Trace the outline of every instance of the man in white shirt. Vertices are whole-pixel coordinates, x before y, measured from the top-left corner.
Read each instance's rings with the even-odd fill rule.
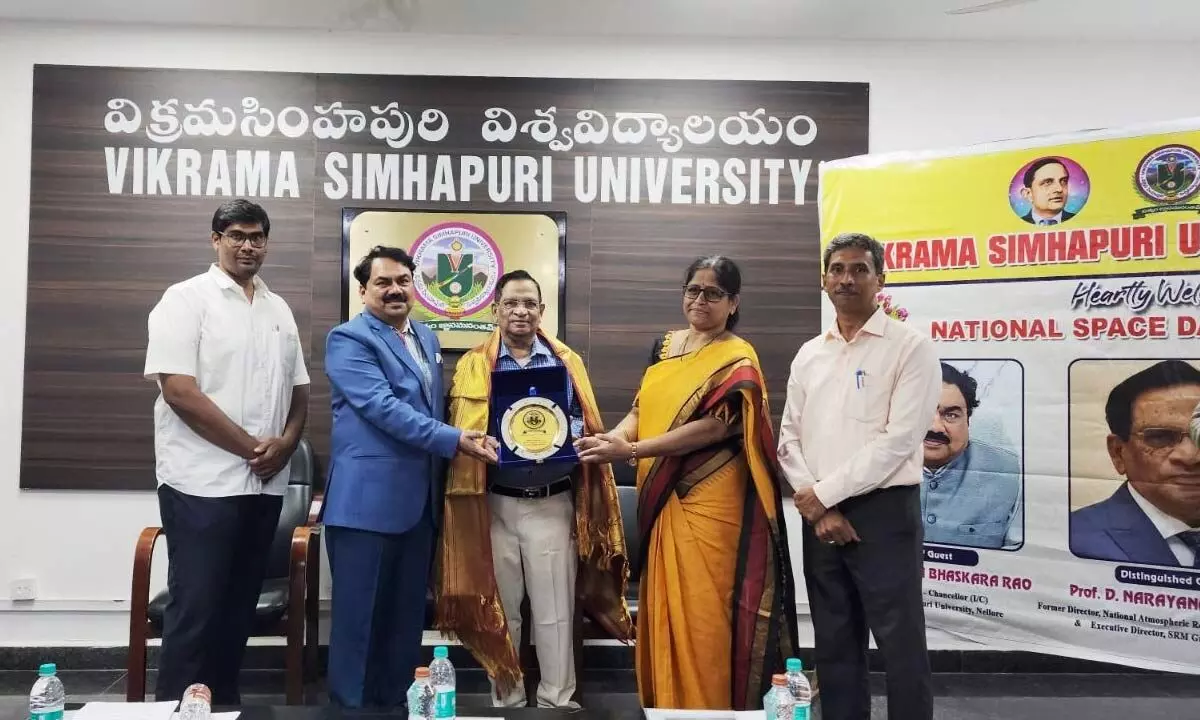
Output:
[[[213,216],[210,239],[218,260],[206,272],[169,287],[149,316],[145,377],[158,383],[161,392],[155,404],[155,447],[159,505],[168,546],[170,600],[166,608],[156,696],[158,700],[177,700],[189,684],[200,682],[211,687],[213,704],[239,705],[238,677],[288,479],[289,461],[299,442],[306,418],[309,380],[296,324],[288,304],[257,276],[267,252],[270,220],[260,205],[236,199],[219,207]]]
[[[880,242],[859,233],[836,236],[823,252],[824,288],[837,312],[836,322],[821,335],[804,344],[792,363],[780,433],[779,456],[783,472],[795,491],[794,502],[806,521],[803,532],[804,571],[815,635],[816,666],[820,672],[822,713],[825,720],[859,720],[871,715],[867,660],[868,628],[875,637],[887,671],[888,717],[892,720],[932,720],[932,694],[922,598],[922,524],[919,487],[922,480],[922,442],[941,393],[941,368],[932,340],[888,316],[874,300],[884,283],[884,251]]]

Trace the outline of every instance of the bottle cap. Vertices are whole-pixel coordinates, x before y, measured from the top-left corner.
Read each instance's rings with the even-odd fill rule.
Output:
[[[430,675],[429,668],[424,666],[416,668],[414,678],[417,679],[428,679]]]
[[[786,668],[787,672],[801,672],[803,669],[803,662],[798,658],[788,658],[786,661]]]
[[[434,650],[434,657],[437,659],[444,659],[448,658],[448,648],[445,646],[437,646]]]
[[[39,676],[50,676],[56,674],[57,668],[55,663],[46,663],[39,666]]]
[[[211,705],[212,699],[212,694],[210,688],[206,685],[202,683],[194,683],[186,688],[183,694],[183,698],[185,701],[190,698],[199,698]]]
[[[772,684],[775,686],[786,686],[787,682],[786,676],[782,674],[775,674],[772,678]]]

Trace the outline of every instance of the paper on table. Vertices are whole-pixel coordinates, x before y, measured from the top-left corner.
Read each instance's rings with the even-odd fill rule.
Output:
[[[165,701],[152,703],[98,702],[89,702],[73,715],[73,720],[170,720],[179,701]]]
[[[761,710],[754,711],[706,710],[678,710],[658,708],[644,708],[646,720],[765,720],[765,711]]]
[[[240,711],[230,711],[228,712],[216,712],[210,714],[210,720],[235,720],[240,716]],[[179,716],[178,713],[173,713],[170,720],[178,720]]]

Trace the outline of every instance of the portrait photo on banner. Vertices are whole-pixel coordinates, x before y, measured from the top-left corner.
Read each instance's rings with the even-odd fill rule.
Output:
[[[1011,179],[1008,190],[1009,203],[1014,213],[1027,223],[1037,225],[1055,225],[1067,222],[1082,212],[1091,194],[1091,183],[1088,173],[1077,161],[1062,155],[1050,155],[1037,157],[1021,166]]]
[[[486,339],[496,326],[491,305],[499,276],[513,269],[526,269],[540,284],[545,309],[540,327],[550,337],[561,338],[564,332],[566,214],[558,212],[455,212],[401,209],[344,208],[342,214],[342,321],[363,310],[358,284],[353,277],[354,266],[375,245],[401,248],[410,254],[415,264],[412,317],[436,332],[443,350],[468,350]]]
[[[1196,449],[1190,446],[1189,423],[1200,401],[1200,359],[1085,359],[1072,362],[1069,372],[1069,532],[1071,553],[1082,558],[1173,567],[1191,567],[1191,554],[1175,536],[1193,527],[1200,516],[1200,477],[1196,473]]]
[[[1014,359],[942,359],[942,394],[922,446],[924,457],[922,505],[926,543],[1010,551],[1019,550],[1024,541],[1024,367]]]

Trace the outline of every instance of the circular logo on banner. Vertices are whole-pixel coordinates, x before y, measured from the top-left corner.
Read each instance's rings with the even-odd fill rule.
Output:
[[[428,228],[418,239],[410,251],[417,269],[414,280],[416,293],[423,305],[435,314],[455,319],[470,315],[487,306],[491,300],[498,279],[503,271],[499,248],[486,232],[471,224],[460,222],[447,222]]]
[[[1139,192],[1151,202],[1173,204],[1182,202],[1193,196],[1200,188],[1200,155],[1190,147],[1182,145],[1166,145],[1151,151],[1139,162],[1135,174],[1135,183]]]
[[[566,444],[569,428],[566,415],[558,405],[547,398],[534,396],[521,399],[512,404],[505,412],[500,424],[502,440],[515,455],[528,460],[542,460],[554,455]]]

